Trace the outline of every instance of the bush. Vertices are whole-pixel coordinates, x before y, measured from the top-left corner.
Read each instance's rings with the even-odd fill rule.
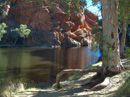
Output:
[[[19,34],[21,38],[27,38],[29,35],[31,31],[30,29],[27,29],[27,25],[25,25],[21,24],[20,27],[21,28],[16,28],[15,31]]]
[[[125,56],[129,58],[130,60],[130,48],[128,47],[125,51]]]
[[[0,42],[3,37],[3,35],[7,33],[7,31],[5,30],[7,27],[8,26],[4,23],[1,23],[0,26]]]

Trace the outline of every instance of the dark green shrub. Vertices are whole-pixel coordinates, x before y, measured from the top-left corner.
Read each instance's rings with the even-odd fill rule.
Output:
[[[125,56],[129,58],[130,60],[130,48],[128,47],[125,51]]]

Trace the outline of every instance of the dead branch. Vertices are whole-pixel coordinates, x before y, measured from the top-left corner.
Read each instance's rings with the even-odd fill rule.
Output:
[[[68,73],[85,73],[94,72],[101,73],[102,70],[100,69],[95,68],[97,69],[84,69],[86,70],[80,69],[66,69],[57,74],[56,78],[57,88],[61,88],[60,85],[60,79],[63,74]]]

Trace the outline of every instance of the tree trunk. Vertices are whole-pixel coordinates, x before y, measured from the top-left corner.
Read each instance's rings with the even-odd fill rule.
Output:
[[[122,33],[121,42],[120,53],[123,58],[124,55],[124,51],[126,38],[126,27],[127,23],[125,21],[123,24],[123,29]]]
[[[19,38],[19,37],[15,40],[14,45],[15,46],[17,41]]]
[[[101,0],[102,11],[102,15],[103,19],[102,18],[103,28],[103,36],[104,40],[103,45],[103,55],[102,59],[103,63],[103,72],[105,73],[107,72],[118,73],[120,69],[120,61],[119,46],[118,30],[118,5],[119,1],[117,0]]]

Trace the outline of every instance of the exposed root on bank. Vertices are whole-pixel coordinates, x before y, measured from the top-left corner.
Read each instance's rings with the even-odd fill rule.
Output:
[[[96,69],[98,68],[94,69],[84,69],[86,70],[78,69],[68,69],[64,70],[57,74],[56,78],[57,88],[61,88],[60,85],[60,79],[63,74],[68,73],[83,73],[96,72],[99,74],[103,73],[102,72],[101,73],[102,69]]]
[[[91,80],[89,82],[82,84],[82,86],[86,86],[90,88],[91,89],[84,89],[84,91],[95,91],[100,90],[106,87],[110,84],[109,77],[104,78],[104,76],[102,76],[102,69],[88,69],[84,70],[78,69],[67,69],[65,70],[64,70],[57,74],[56,78],[57,88],[61,88],[60,85],[60,79],[63,74],[68,73],[83,73],[96,72],[97,74],[91,78]]]
[[[89,89],[84,89],[84,91],[98,91],[107,87],[110,83],[110,77],[115,76],[113,75],[119,74],[123,69],[124,71],[124,67],[121,63],[120,67],[120,71],[116,72],[113,72],[109,71],[106,67],[105,76],[103,72],[104,72],[104,70],[101,74],[103,75],[98,74],[93,77],[89,83],[83,84],[89,87],[89,85],[93,86]],[[107,74],[106,72],[107,70]]]
[[[104,77],[103,73],[103,69],[101,68],[97,68],[95,69],[84,69],[86,70],[78,69],[68,69],[64,70],[57,74],[56,78],[57,88],[61,88],[60,85],[60,78],[64,75],[62,74],[69,73],[83,73],[96,72],[97,74],[90,79],[90,81],[83,84],[80,86],[85,86],[88,88],[83,90],[86,91],[97,91],[103,89],[109,85],[110,84],[110,80],[109,80],[111,76],[115,75],[115,73],[111,72],[107,72],[107,73]]]
[[[120,59],[120,64],[119,69],[120,71],[125,70],[125,68],[122,63]]]
[[[89,82],[83,83],[82,86],[86,86],[90,88],[91,88],[100,83],[103,82],[104,78],[105,77],[103,77],[99,74],[98,73],[92,77]]]
[[[103,89],[107,87],[110,83],[110,78],[115,75],[121,73],[122,70],[125,70],[125,67],[123,66],[121,61],[120,60],[120,65],[117,66],[119,66],[117,70],[118,71],[114,71],[108,70],[110,69],[106,66],[107,67],[103,67],[103,64],[102,67],[95,67],[91,69],[84,69],[86,70],[80,69],[68,69],[64,70],[57,74],[56,78],[57,88],[61,88],[60,85],[60,78],[66,73],[83,73],[96,72],[97,74],[91,78],[86,82],[82,84],[81,85],[81,86],[85,86],[87,88],[83,90],[86,91],[95,91]]]

